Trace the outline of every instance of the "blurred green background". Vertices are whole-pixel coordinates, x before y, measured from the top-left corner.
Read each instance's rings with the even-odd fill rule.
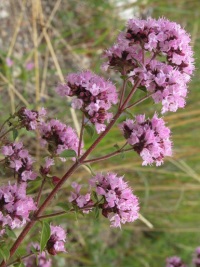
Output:
[[[140,197],[141,213],[154,227],[150,228],[142,221],[124,225],[121,230],[110,228],[108,220],[102,217],[95,221],[93,214],[84,217],[71,215],[60,217],[53,221],[67,228],[68,233],[67,254],[56,256],[55,266],[137,267],[156,267],[165,266],[165,258],[174,255],[179,255],[190,265],[194,249],[200,245],[200,141],[199,135],[200,125],[200,95],[199,84],[200,48],[200,0],[152,0],[136,1],[114,0],[110,1],[94,0],[77,1],[73,0],[26,0],[3,0],[0,4],[0,91],[1,95],[0,106],[0,117],[1,123],[16,107],[28,104],[32,109],[41,106],[48,108],[50,117],[55,117],[73,125],[73,121],[69,109],[69,103],[55,94],[54,90],[56,85],[68,73],[85,69],[89,69],[112,79],[119,88],[122,83],[115,72],[102,73],[100,66],[103,61],[101,55],[106,48],[112,45],[119,31],[123,30],[128,18],[135,17],[146,18],[150,16],[155,18],[164,17],[179,23],[191,34],[192,44],[195,51],[196,69],[195,74],[189,86],[189,93],[186,107],[176,113],[169,113],[164,117],[173,134],[174,158],[166,159],[164,165],[160,167],[142,167],[140,158],[135,154],[131,152],[124,158],[117,156],[105,162],[92,164],[94,171],[113,171],[125,176],[129,183],[134,189],[135,194]],[[103,155],[107,152],[114,151],[113,144],[124,144],[120,132],[116,126],[93,153],[93,157]],[[70,189],[70,183],[75,179],[86,185],[90,175],[85,169],[79,169],[70,179],[54,201],[56,202],[67,201]],[[38,144],[37,138],[31,133],[22,132],[21,136],[31,151],[32,155],[39,157],[43,155]],[[145,113],[149,116],[161,109],[150,100],[132,110],[132,113]],[[68,166],[57,166],[54,174],[61,176]],[[91,138],[85,134],[85,144],[88,148],[92,142]],[[25,65],[31,61],[36,66],[31,70],[27,70]],[[14,62],[12,67],[6,66],[6,60],[9,56]],[[2,175],[1,184],[12,178]],[[31,239],[35,239],[37,227],[31,233]],[[47,187],[44,192],[44,197],[51,190]],[[59,207],[53,207],[49,212],[56,211]],[[77,119],[80,120],[80,114],[77,112]],[[31,193],[37,193],[37,187]]]

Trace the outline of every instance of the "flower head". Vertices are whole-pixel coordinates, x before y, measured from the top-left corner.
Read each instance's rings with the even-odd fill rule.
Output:
[[[57,88],[57,92],[62,96],[66,96],[75,97],[72,101],[72,107],[77,109],[81,109],[92,124],[94,124],[98,133],[105,130],[105,121],[109,121],[112,117],[112,113],[107,112],[111,108],[112,104],[116,104],[118,102],[118,98],[115,86],[109,81],[103,80],[105,79],[89,71],[85,71],[80,73],[74,74],[75,73],[69,74],[66,78],[66,84],[60,85]]]
[[[48,250],[49,254],[54,255],[58,254],[60,252],[66,252],[64,245],[64,244],[66,241],[66,234],[63,228],[59,226],[52,226],[51,224],[51,234],[50,238],[47,243],[47,252]]]
[[[51,267],[52,265],[52,261],[51,259],[47,259],[46,254],[44,251],[42,252],[37,254],[37,258],[36,259],[36,255],[33,255],[29,257],[24,260],[25,267],[31,267],[35,266],[40,267]],[[36,243],[33,243],[32,245],[36,251],[37,250],[39,253],[40,249],[40,245]],[[29,254],[31,252],[31,248],[29,248],[28,250]]]
[[[109,218],[112,227],[121,227],[121,223],[132,222],[138,219],[139,213],[139,207],[138,198],[133,194],[132,190],[128,185],[123,179],[123,177],[119,177],[114,173],[109,173],[105,175],[100,173],[99,173],[90,180],[91,187],[94,187],[98,196],[103,197],[103,202],[99,206],[102,210],[102,214],[107,218]]]
[[[0,225],[4,227],[7,225],[12,229],[21,227],[29,220],[29,216],[30,212],[36,210],[36,206],[32,198],[26,195],[26,183],[21,183],[23,184],[17,185],[17,184],[5,186],[0,187]]]
[[[155,162],[157,166],[161,165],[165,156],[172,156],[172,144],[170,140],[170,128],[166,127],[163,119],[157,117],[156,113],[152,119],[145,120],[145,115],[139,115],[135,117],[135,121],[128,119],[120,125],[120,127],[127,141],[133,148],[143,159],[143,165],[151,164]]]
[[[195,253],[193,258],[193,262],[195,266],[196,267],[200,267],[200,247],[197,247],[195,251]]]
[[[12,169],[17,173],[19,181],[21,181],[25,182],[28,180],[34,180],[37,176],[37,172],[36,174],[33,170],[33,164],[34,160],[33,159],[29,154],[28,150],[26,150],[21,142],[16,142],[8,144],[2,147],[2,152],[5,157],[6,163],[7,166]]]
[[[23,107],[17,112],[17,116],[18,116],[20,121],[21,121],[22,126],[23,126],[28,130],[34,130],[38,127],[38,123],[43,120],[43,118],[46,114],[46,110],[43,108],[42,107],[39,111],[31,110],[30,110],[24,107]]]
[[[73,203],[75,205],[82,209],[83,213],[88,213],[92,210],[89,208],[86,207],[89,206],[94,203],[93,202],[91,199],[91,195],[92,194],[88,193],[84,195],[81,195],[80,192],[82,186],[75,182],[73,182],[71,186],[74,188],[75,192],[71,192],[71,196],[69,197],[69,201]],[[85,206],[85,210],[84,208]]]
[[[172,256],[174,257],[167,258],[166,263],[166,267],[186,267],[186,266],[181,259],[182,258],[176,257],[178,256]]]
[[[39,129],[41,136],[42,140],[41,141],[42,145],[44,145],[48,144],[48,148],[51,153],[54,153],[58,155],[65,150],[74,150],[77,154],[79,143],[79,139],[74,129],[69,126],[67,126],[59,121],[60,120],[52,119],[48,122],[44,122],[40,123]],[[83,143],[82,146],[83,148]]]

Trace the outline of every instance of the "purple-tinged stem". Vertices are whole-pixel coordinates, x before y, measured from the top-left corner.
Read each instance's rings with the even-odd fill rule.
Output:
[[[108,154],[104,156],[88,160],[84,161],[83,160],[83,164],[85,164],[101,161],[107,159],[119,154],[124,152],[133,151],[133,148],[128,148],[130,149],[123,149],[125,150],[121,149],[116,151]]]

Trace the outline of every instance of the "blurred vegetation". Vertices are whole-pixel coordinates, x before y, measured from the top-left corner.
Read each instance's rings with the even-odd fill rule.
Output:
[[[187,263],[191,262],[192,254],[195,248],[200,245],[200,193],[200,144],[199,137],[200,121],[199,116],[200,92],[199,88],[200,42],[200,0],[152,0],[136,1],[114,0],[110,1],[90,0],[81,1],[73,0],[52,1],[42,0],[43,16],[38,17],[34,20],[31,1],[4,1],[3,7],[8,11],[9,17],[2,20],[1,48],[0,53],[0,118],[1,122],[18,106],[22,106],[25,98],[31,108],[43,105],[49,110],[49,115],[60,119],[73,125],[68,103],[55,94],[54,89],[57,83],[62,80],[62,76],[70,72],[89,68],[96,72],[101,74],[100,66],[103,61],[101,57],[103,50],[112,45],[119,31],[124,28],[127,14],[144,18],[150,16],[157,18],[162,16],[179,23],[191,34],[193,47],[195,51],[196,67],[195,75],[190,84],[186,108],[174,113],[169,113],[164,117],[173,134],[174,157],[165,161],[164,165],[158,168],[152,167],[142,167],[140,158],[132,152],[127,154],[125,158],[116,157],[101,163],[96,163],[92,165],[95,171],[115,171],[125,176],[134,189],[135,193],[140,197],[141,214],[155,226],[151,230],[141,221],[123,226],[122,230],[109,228],[109,222],[104,218],[95,221],[92,214],[84,217],[80,216],[76,219],[74,215],[64,216],[55,219],[55,222],[64,226],[68,232],[67,254],[57,257],[58,266],[62,266],[133,267],[156,267],[165,266],[165,258],[174,255],[180,255]],[[116,126],[94,152],[92,156],[100,156],[115,149],[109,145],[117,141],[118,145],[123,144],[123,140]],[[76,179],[86,184],[89,174],[84,169],[80,169],[71,178],[56,198],[56,202],[66,201],[69,194],[71,181]],[[21,136],[28,145],[34,155],[40,158],[43,154],[39,147],[37,138],[30,133],[23,132]],[[159,108],[150,100],[132,110],[132,113],[145,113],[151,116],[156,109],[159,113]],[[108,77],[110,76],[119,88],[122,83],[116,73],[102,74]],[[66,171],[66,166],[59,166],[55,171],[56,176],[60,176]],[[25,66],[28,61],[34,61],[35,67],[32,71],[27,71]],[[14,66],[8,69],[5,59],[9,56],[14,62]],[[85,144],[88,148],[92,141],[85,133]],[[42,37],[40,44],[35,43],[36,48],[34,51],[34,38],[38,39],[42,33]],[[38,231],[37,226],[30,234],[33,241]],[[7,176],[1,179],[2,184],[8,180]],[[50,189],[45,189],[44,195],[48,193]],[[60,209],[55,206],[54,211]],[[50,24],[47,18],[51,18]]]

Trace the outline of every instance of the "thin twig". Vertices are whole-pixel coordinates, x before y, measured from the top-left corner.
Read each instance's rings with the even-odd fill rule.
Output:
[[[23,256],[20,258],[16,260],[11,262],[12,263],[7,264],[7,267],[10,266],[14,265],[16,263],[22,262],[20,261],[23,260],[35,254],[32,252],[28,254],[24,256]]]
[[[38,195],[36,201],[37,207],[39,204],[40,200],[43,188],[46,181],[46,179],[44,178],[41,185]]]
[[[153,92],[148,95],[142,98],[130,105],[125,108],[125,110],[135,106],[141,103],[145,100],[147,99],[155,93],[156,92]]]
[[[133,148],[128,148],[130,149],[124,149],[126,150],[121,149],[114,152],[108,154],[104,156],[88,160],[83,161],[83,164],[86,164],[95,162],[104,160],[112,157],[117,155],[121,153],[132,151],[133,151]]]

